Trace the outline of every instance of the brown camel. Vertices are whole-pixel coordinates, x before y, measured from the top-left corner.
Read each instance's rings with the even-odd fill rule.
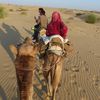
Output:
[[[44,41],[40,41],[39,43],[39,47],[38,49],[40,53],[40,58],[44,58],[41,60],[43,64],[43,72],[44,78],[45,78],[47,82],[48,90],[49,90],[48,93],[50,93],[51,99],[51,100],[55,100],[55,95],[58,88],[59,83],[60,85],[60,80],[61,76],[62,68],[64,58],[72,53],[73,49],[71,43],[68,41],[65,45],[64,42],[61,38],[60,36],[54,36],[53,39],[52,37],[50,42],[49,45],[46,46],[43,42]]]
[[[58,86],[60,82],[61,75],[63,62],[63,57],[64,45],[61,40],[60,38],[56,37],[54,38],[50,41],[50,42],[48,46],[48,49],[47,49],[45,54],[43,58],[44,58],[43,70],[43,74],[47,82],[48,90],[49,95],[50,93],[51,99],[51,100],[55,100],[55,95],[58,88]]]
[[[10,44],[10,48],[12,52],[15,56],[15,62],[14,60],[16,71],[16,73],[18,85],[19,88],[20,100],[32,100],[33,92],[33,80],[32,80],[33,78],[35,66],[36,61],[35,56],[36,58],[37,49],[38,47],[36,45],[32,44],[32,40],[30,38],[26,38],[24,42],[19,46],[16,48],[15,46],[11,45]]]

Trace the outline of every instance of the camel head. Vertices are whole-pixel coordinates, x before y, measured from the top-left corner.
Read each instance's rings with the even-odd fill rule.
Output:
[[[20,46],[16,47],[14,45],[10,45],[9,47],[11,51],[15,57],[16,59],[16,56],[28,56],[35,57],[36,54],[38,50],[38,46],[37,45],[32,43],[32,38],[31,40],[28,36],[25,40]]]

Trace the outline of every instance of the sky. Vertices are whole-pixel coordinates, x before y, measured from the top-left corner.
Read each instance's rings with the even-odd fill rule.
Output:
[[[91,10],[100,11],[100,0],[0,0],[0,3],[14,4],[25,5],[31,5],[40,6],[53,7],[68,8],[76,9]]]

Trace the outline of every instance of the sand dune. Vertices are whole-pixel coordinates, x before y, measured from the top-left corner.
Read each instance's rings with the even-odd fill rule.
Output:
[[[69,29],[69,38],[74,46],[75,53],[73,53],[73,55],[66,57],[65,62],[64,60],[63,72],[61,81],[61,85],[59,88],[56,96],[57,100],[100,100],[100,23],[92,24],[90,24],[86,23],[77,17],[75,17],[75,15],[76,11],[72,10],[62,9],[57,9],[45,8],[47,12],[47,15],[50,21],[50,17],[53,10],[57,10],[61,12],[64,22],[68,25]],[[13,63],[13,56],[10,50],[9,49],[9,45],[12,44],[16,45],[16,44],[21,42],[24,38],[28,36],[30,37],[32,33],[31,28],[34,24],[34,15],[37,15],[38,7],[22,7],[26,9],[27,9],[26,14],[27,15],[23,15],[17,10],[21,7],[18,6],[8,5],[2,5],[5,6],[8,13],[8,16],[4,19],[0,19],[0,100],[18,100],[17,89],[16,76],[15,71],[15,67]],[[34,89],[33,100],[44,100],[45,97],[46,99],[46,84],[43,77],[41,69],[35,72],[34,86],[33,84]],[[9,11],[9,9],[13,9],[13,11]]]

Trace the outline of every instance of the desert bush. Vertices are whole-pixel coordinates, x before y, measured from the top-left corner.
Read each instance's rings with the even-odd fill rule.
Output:
[[[84,14],[83,13],[76,13],[76,16],[80,16]]]
[[[98,17],[97,20],[97,22],[100,22],[100,17]]]
[[[4,7],[0,7],[0,18],[3,18],[7,16],[7,12],[6,14]]]
[[[21,8],[17,9],[17,11],[28,11],[28,10],[24,8]]]
[[[10,13],[11,12],[15,11],[13,9],[9,9]]]
[[[28,14],[24,11],[23,11],[19,14],[23,15],[27,15]]]
[[[64,9],[63,8],[59,8],[60,13],[61,12],[64,12]]]
[[[92,14],[88,14],[85,19],[85,22],[93,24],[96,23],[97,18],[96,15]]]

